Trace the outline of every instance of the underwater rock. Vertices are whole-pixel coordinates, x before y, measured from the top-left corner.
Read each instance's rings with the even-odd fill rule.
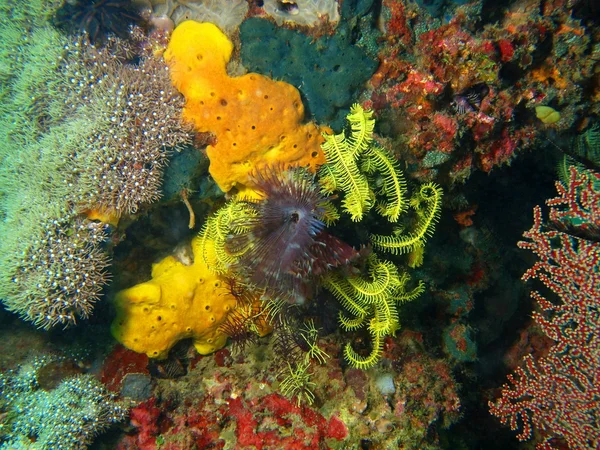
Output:
[[[126,375],[123,381],[123,385],[121,391],[121,397],[129,398],[137,402],[147,401],[152,396],[153,386],[152,378],[149,375],[137,373],[131,373]]]

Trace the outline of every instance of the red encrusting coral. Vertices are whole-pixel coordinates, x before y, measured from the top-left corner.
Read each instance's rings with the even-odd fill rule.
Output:
[[[136,429],[135,434],[127,435],[121,440],[117,446],[117,450],[155,450],[157,447],[156,438],[160,432],[159,421],[161,414],[161,409],[157,406],[157,402],[156,398],[152,398],[140,404],[130,410],[130,423]]]
[[[513,57],[515,53],[514,47],[511,42],[507,39],[500,39],[497,43],[500,53],[500,58],[502,62],[506,62],[510,61]]]
[[[348,434],[346,427],[337,417],[333,416],[328,420],[314,410],[304,406],[297,406],[288,399],[278,394],[273,393],[259,399],[249,405],[239,398],[229,400],[225,414],[235,418],[237,443],[242,447],[253,446],[258,450],[265,448],[275,448],[289,450],[307,450],[319,447],[319,443],[327,439],[343,440]],[[301,427],[294,426],[298,420],[305,426]],[[290,433],[282,433],[280,429],[293,431]],[[267,413],[265,417],[262,417],[263,413]]]
[[[100,375],[100,380],[110,391],[119,392],[121,388],[123,380],[127,374],[138,373],[145,374],[149,373],[147,367],[149,359],[147,355],[135,352],[128,349],[117,343],[111,352],[104,361]]]

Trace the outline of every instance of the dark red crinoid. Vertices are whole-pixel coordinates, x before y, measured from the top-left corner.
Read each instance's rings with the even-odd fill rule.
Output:
[[[356,256],[356,251],[350,246],[325,232],[324,214],[328,198],[321,194],[320,187],[312,175],[301,169],[296,168],[283,171],[275,168],[268,168],[253,176],[254,185],[264,195],[261,201],[252,204],[256,212],[255,216],[240,220],[239,226],[249,230],[245,233],[231,237],[228,246],[234,252],[240,248],[248,249],[239,260],[234,269],[255,286],[289,293],[301,298],[306,282],[330,269],[347,263]]]

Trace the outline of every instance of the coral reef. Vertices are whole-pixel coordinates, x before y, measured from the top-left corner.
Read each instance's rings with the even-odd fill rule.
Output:
[[[376,111],[388,136],[400,145],[400,155],[412,165],[411,175],[422,180],[434,180],[449,184],[465,181],[475,169],[488,172],[501,165],[510,164],[519,151],[533,146],[550,129],[562,131],[585,125],[587,120],[598,113],[597,105],[581,86],[593,86],[594,58],[585,57],[596,46],[584,27],[571,15],[565,2],[544,2],[533,0],[514,4],[499,16],[499,22],[480,28],[470,28],[472,16],[483,16],[479,2],[458,7],[455,15],[444,21],[437,21],[420,13],[415,5],[398,0],[385,0],[384,4],[385,32],[378,70],[371,79],[371,88],[363,105]],[[484,85],[489,93],[475,104],[464,103],[465,95]],[[547,107],[556,111],[551,121],[541,122],[536,116],[536,107]]]
[[[321,129],[313,123],[303,124],[304,108],[297,89],[286,83],[272,80],[261,75],[249,73],[240,77],[229,77],[226,68],[234,46],[214,24],[188,21],[176,27],[164,57],[170,65],[173,83],[186,98],[186,104],[183,115],[184,119],[193,124],[197,132],[212,132],[217,142],[208,146],[206,152],[211,162],[209,172],[221,189],[226,193],[234,186],[244,187],[250,183],[249,175],[271,165],[283,164],[315,167],[325,161],[319,146],[321,142]]]
[[[119,393],[123,386],[123,382],[126,377],[131,374],[148,374],[148,359],[147,355],[131,351],[122,346],[117,344],[105,358],[102,366],[102,370],[100,374],[100,380],[109,392]]]
[[[451,357],[461,362],[470,362],[476,360],[477,356],[477,345],[474,336],[474,330],[469,326],[459,322],[455,322],[447,327],[444,331],[444,351]]]
[[[595,448],[599,446],[598,332],[599,196],[600,34],[592,0],[519,0],[496,6],[484,0],[200,0],[34,0],[29,3],[5,0],[0,11],[0,207],[0,448],[85,448],[110,426],[96,448],[190,450],[204,448],[306,449],[327,448],[369,449],[514,448],[517,438],[539,448]],[[558,197],[534,209],[534,223],[516,249],[513,244],[530,224],[529,210],[551,195],[558,160]],[[535,279],[544,286],[532,293],[520,279]],[[130,407],[130,423],[120,425]],[[50,355],[30,361],[30,354]]]
[[[344,329],[353,330],[367,324],[374,343],[370,356],[362,357],[347,346],[344,354],[351,364],[358,367],[371,367],[377,363],[381,354],[382,339],[399,328],[396,303],[416,298],[424,290],[421,284],[411,290],[406,287],[410,276],[400,272],[394,263],[379,260],[373,255],[363,269],[365,276],[348,273],[347,266],[359,255],[347,245],[323,232],[326,223],[332,224],[341,217],[336,207],[316,191],[316,184],[304,174],[292,169],[280,174],[274,169],[256,177],[254,184],[261,189],[259,200],[243,201],[243,194],[234,197],[208,220],[198,240],[202,256],[210,269],[240,280],[250,290],[259,290],[255,297],[266,303],[270,320],[276,322],[288,312],[282,305],[287,302],[304,304],[307,290],[300,287],[321,282],[354,317],[350,319],[339,316]],[[397,222],[404,211],[406,187],[396,163],[386,151],[374,143],[372,113],[355,104],[348,116],[349,134],[324,135],[323,149],[327,161],[317,172],[323,192],[330,194],[344,192],[341,208],[354,221],[361,221],[379,196],[387,199],[379,203],[378,212],[392,222]],[[414,265],[419,265],[426,238],[431,235],[441,208],[441,189],[433,183],[428,183],[415,192],[409,203],[414,213],[410,223],[412,232],[398,227],[393,236],[371,235],[374,245],[395,254],[410,253],[417,256]],[[376,183],[375,173],[384,179]],[[377,195],[373,192],[375,184],[379,184]],[[292,372],[299,370],[301,366],[296,365]],[[306,366],[297,376],[306,373]]]
[[[372,368],[367,372],[356,369],[343,368],[337,358],[329,359],[326,364],[312,367],[313,392],[316,398],[313,405],[299,405],[277,393],[281,388],[272,372],[261,368],[265,358],[272,356],[262,345],[250,348],[226,365],[219,364],[217,355],[200,358],[185,378],[158,382],[156,398],[133,409],[131,415],[138,433],[123,438],[118,448],[155,448],[141,446],[141,442],[153,443],[170,450],[202,448],[210,444],[217,448],[231,447],[272,449],[351,448],[362,444],[385,448],[423,449],[440,447],[440,433],[460,418],[460,403],[457,393],[457,386],[445,361],[428,356],[418,336],[405,333],[397,339],[386,339],[384,358],[397,370],[380,371]],[[382,395],[376,385],[376,379],[383,374],[392,376],[396,392]],[[318,344],[331,355],[340,354],[341,348],[329,337]]]
[[[106,391],[102,385],[91,375],[77,375],[64,378],[55,386],[49,386],[41,382],[42,372],[56,361],[52,357],[34,358],[16,371],[0,375],[0,410],[9,417],[7,423],[3,424],[0,431],[5,440],[0,449],[46,449],[50,448],[85,449],[91,444],[95,437],[112,425],[125,419],[128,409],[123,403],[115,401],[115,396]]]

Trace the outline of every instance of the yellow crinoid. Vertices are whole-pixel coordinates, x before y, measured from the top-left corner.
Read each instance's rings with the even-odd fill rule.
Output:
[[[396,222],[406,209],[405,195],[406,183],[395,158],[373,141],[373,132],[375,121],[372,116],[372,111],[366,111],[359,105],[355,103],[347,117],[349,130],[333,135],[324,134],[325,142],[321,145],[327,161],[319,170],[320,182],[325,192],[343,191],[344,195],[342,206],[343,210],[350,215],[353,221],[360,221],[376,202],[378,212],[392,222]],[[379,180],[374,179],[379,176]]]
[[[422,264],[425,241],[433,232],[441,211],[442,189],[434,183],[428,183],[419,187],[411,197],[407,199],[407,186],[397,161],[390,153],[375,142],[373,136],[375,122],[371,111],[366,111],[356,103],[347,117],[349,126],[347,130],[335,135],[324,135],[325,142],[321,145],[327,161],[319,170],[320,182],[325,192],[332,193],[339,191],[344,194],[340,209],[349,215],[353,221],[361,221],[373,206],[378,213],[392,223],[403,222],[394,229],[392,236],[371,234],[370,240],[375,248],[395,255],[412,254],[407,264],[412,267]],[[393,262],[381,260],[372,254],[367,276],[348,275],[341,271],[328,273],[323,277],[324,285],[338,300],[351,317],[340,314],[340,325],[347,330],[354,330],[366,326],[372,338],[372,349],[369,355],[361,356],[348,343],[344,351],[345,357],[353,367],[368,368],[377,363],[381,356],[384,336],[394,333],[399,327],[397,304],[416,298],[425,288],[421,281],[413,290],[407,290],[408,275],[400,271]]]
[[[424,291],[424,284],[420,280],[415,288],[407,291],[407,285],[410,279],[409,275],[405,273],[400,273],[396,265],[388,261],[380,260],[374,253],[368,261],[369,271],[368,276],[353,275],[345,277],[336,272],[331,273],[326,276],[324,282],[325,286],[338,300],[342,305],[353,317],[348,317],[341,312],[339,319],[342,327],[349,331],[358,329],[366,326],[372,338],[372,349],[369,355],[363,357],[356,352],[349,343],[345,345],[344,352],[345,357],[352,366],[363,369],[371,367],[377,363],[381,356],[383,345],[383,338],[387,335],[393,334],[399,327],[399,322],[397,305],[416,298]]]
[[[428,183],[421,186],[410,199],[410,208],[414,210],[416,219],[415,224],[412,230],[404,233],[402,229],[397,228],[392,236],[376,235],[371,235],[371,241],[374,247],[391,253],[396,255],[410,253],[425,246],[426,239],[432,235],[441,213],[442,191],[440,187],[434,183]]]

